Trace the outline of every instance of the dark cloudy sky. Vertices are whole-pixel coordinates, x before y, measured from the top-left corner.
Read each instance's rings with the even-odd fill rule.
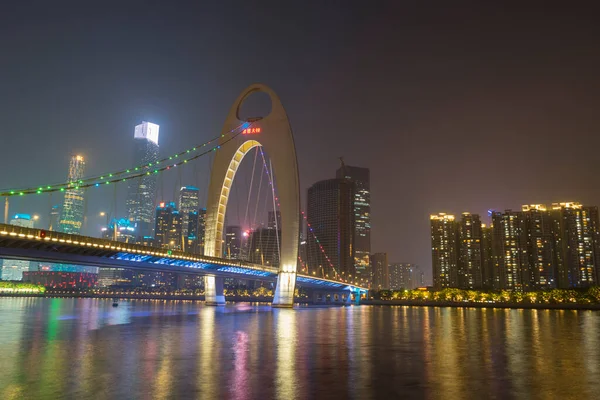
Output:
[[[161,124],[161,150],[165,155],[206,140],[219,131],[229,108],[240,91],[253,82],[267,83],[279,94],[290,117],[296,140],[303,191],[317,180],[333,177],[342,154],[348,164],[370,167],[372,179],[372,250],[389,252],[390,260],[419,263],[430,274],[429,214],[444,211],[485,213],[487,209],[517,208],[524,203],[573,200],[600,205],[599,170],[600,42],[599,14],[590,3],[533,1],[506,2],[408,1],[238,1],[84,1],[24,1],[0,2],[0,188],[63,181],[70,153],[81,152],[87,156],[90,175],[131,165],[133,126],[144,119]],[[10,211],[42,213],[52,200],[14,201]],[[105,193],[89,203],[90,214],[100,210],[114,193]]]

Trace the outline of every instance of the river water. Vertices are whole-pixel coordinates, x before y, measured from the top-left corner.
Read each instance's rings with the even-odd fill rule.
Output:
[[[114,308],[110,300],[84,299],[0,298],[0,399],[286,399],[468,399],[600,399],[600,311],[588,311],[475,309],[379,306],[303,307],[292,310],[272,309],[267,305],[234,304],[223,307],[206,307],[200,302],[164,301],[124,301]]]

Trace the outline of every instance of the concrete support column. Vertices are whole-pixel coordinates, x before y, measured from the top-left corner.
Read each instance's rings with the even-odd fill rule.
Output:
[[[276,288],[273,301],[272,306],[278,308],[293,308],[296,276],[296,272],[288,272],[280,270],[278,277]]]
[[[220,278],[213,276],[205,276],[205,305],[210,306],[225,305],[225,299],[223,289],[223,284],[224,278]]]

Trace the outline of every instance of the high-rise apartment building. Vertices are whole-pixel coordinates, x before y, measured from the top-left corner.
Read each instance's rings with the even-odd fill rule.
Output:
[[[493,230],[493,252],[496,256],[497,270],[498,276],[496,289],[502,289],[522,291],[529,288],[531,280],[527,254],[527,232],[524,213],[520,211],[507,210],[504,212],[493,212],[492,216]]]
[[[146,236],[153,236],[153,232],[155,216],[154,206],[156,203],[156,175],[151,173],[129,181],[127,204],[128,218],[133,224],[140,239]],[[153,167],[149,164],[155,164],[159,158],[159,147],[158,143],[159,133],[159,126],[145,121],[135,127],[134,134],[134,165],[142,171],[151,172]]]
[[[377,290],[386,289],[390,289],[390,273],[388,260],[387,253],[375,253],[370,255],[371,268],[372,274],[372,283],[371,288]]]
[[[190,214],[192,212],[197,212],[199,208],[199,189],[193,186],[185,186],[180,189],[179,198],[179,210],[182,216],[182,233],[184,238],[188,237],[189,230]]]
[[[393,263],[389,265],[389,288],[393,290],[408,289],[413,289],[419,285],[420,271],[414,264],[406,263]]]
[[[155,246],[175,250],[182,250],[182,217],[174,202],[166,203],[162,201],[156,209],[155,226]]]
[[[85,170],[85,162],[83,156],[76,155],[71,157],[69,168],[68,178],[69,185],[65,192],[64,201],[61,216],[59,223],[59,230],[65,233],[77,235],[81,233],[81,229],[84,217],[84,189],[79,187],[79,181],[83,178]]]
[[[22,260],[11,260],[5,259],[2,264],[1,279],[4,280],[10,280],[19,281],[23,279],[23,273],[31,270],[31,262]],[[29,214],[17,214],[10,220],[10,224],[12,225],[30,228],[34,228],[34,221]]]
[[[500,286],[494,284],[495,280],[495,272],[497,269],[497,264],[495,263],[496,257],[493,252],[492,227],[482,223],[482,249],[481,247],[482,255],[482,288],[486,290],[491,290],[495,287]]]
[[[345,165],[342,160],[342,165],[336,172],[336,179],[346,179],[352,182],[353,199],[352,203],[354,223],[353,242],[353,248],[354,268],[358,279],[366,279],[368,282],[370,275],[370,263],[369,259],[371,250],[371,236],[370,206],[371,202],[370,197],[370,169]]]
[[[436,215],[431,215],[430,219],[432,250],[433,281],[434,289],[439,290],[445,288],[457,287],[458,283],[458,270],[457,239],[457,223],[454,216],[443,213]]]
[[[307,260],[310,273],[322,277],[339,277],[345,279],[355,279],[355,273],[353,243],[354,227],[353,196],[353,184],[348,179],[330,179],[315,183],[308,189],[307,204],[307,221],[313,231],[307,235]]]
[[[599,224],[597,207],[583,206],[577,202],[552,203],[552,210],[556,255],[556,265],[558,288],[575,288],[591,286],[598,283],[597,276],[599,272],[600,258],[598,234]]]
[[[458,223],[458,261],[457,284],[459,288],[466,289],[482,289],[482,225],[479,215],[466,212],[462,214],[461,219]]]
[[[522,210],[524,217],[525,227],[527,239],[527,265],[528,271],[524,272],[524,279],[530,280],[524,284],[524,289],[550,289],[556,287],[556,266],[555,259],[553,229],[554,225],[551,214],[545,205],[541,204],[522,205]]]

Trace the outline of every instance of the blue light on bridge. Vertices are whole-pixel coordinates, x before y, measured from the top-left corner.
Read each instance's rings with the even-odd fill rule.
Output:
[[[218,271],[232,273],[248,275],[267,277],[275,275],[271,273],[266,271],[262,271],[244,268],[239,267],[225,266],[226,267],[221,267],[217,269]]]

